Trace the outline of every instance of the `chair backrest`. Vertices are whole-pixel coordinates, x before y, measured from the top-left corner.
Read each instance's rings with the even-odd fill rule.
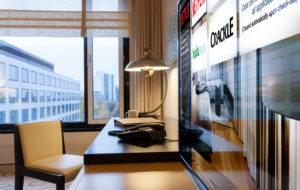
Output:
[[[19,133],[21,146],[23,155],[24,165],[30,162],[48,157],[53,156],[64,153],[64,146],[62,130],[61,125],[61,121],[48,121],[44,122],[39,122],[19,124],[17,125]]]

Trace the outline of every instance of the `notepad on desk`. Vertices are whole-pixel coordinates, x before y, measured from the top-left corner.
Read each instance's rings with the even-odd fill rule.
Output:
[[[139,124],[156,123],[164,123],[163,121],[149,117],[144,117],[146,118],[118,118],[114,120],[115,124],[121,126],[125,127],[130,126],[138,125]]]

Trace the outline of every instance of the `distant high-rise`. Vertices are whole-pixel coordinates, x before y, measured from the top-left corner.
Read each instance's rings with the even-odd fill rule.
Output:
[[[114,75],[106,73],[102,71],[100,72],[96,72],[96,74],[94,78],[94,98],[100,100],[113,101],[114,99]]]

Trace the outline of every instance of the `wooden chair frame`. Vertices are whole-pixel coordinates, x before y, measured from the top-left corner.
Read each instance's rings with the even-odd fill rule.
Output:
[[[65,188],[65,176],[62,174],[53,173],[45,171],[35,169],[27,168],[24,165],[24,161],[21,142],[19,130],[18,125],[15,125],[14,141],[15,153],[15,190],[23,190],[24,178],[24,176],[26,176],[53,183],[57,184],[56,185],[56,189],[59,190],[64,190]],[[62,146],[63,154],[65,154],[65,149],[63,131],[62,132]],[[60,121],[60,126],[62,126],[62,124]]]

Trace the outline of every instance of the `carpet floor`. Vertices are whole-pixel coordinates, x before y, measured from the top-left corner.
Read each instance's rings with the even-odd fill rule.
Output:
[[[24,182],[23,190],[55,190],[56,188],[55,184],[46,182],[39,180],[27,177],[25,177]],[[4,173],[0,174],[0,190],[14,190],[14,174],[12,173]],[[73,182],[70,182],[65,184],[65,188],[66,190],[69,189],[72,183]]]

